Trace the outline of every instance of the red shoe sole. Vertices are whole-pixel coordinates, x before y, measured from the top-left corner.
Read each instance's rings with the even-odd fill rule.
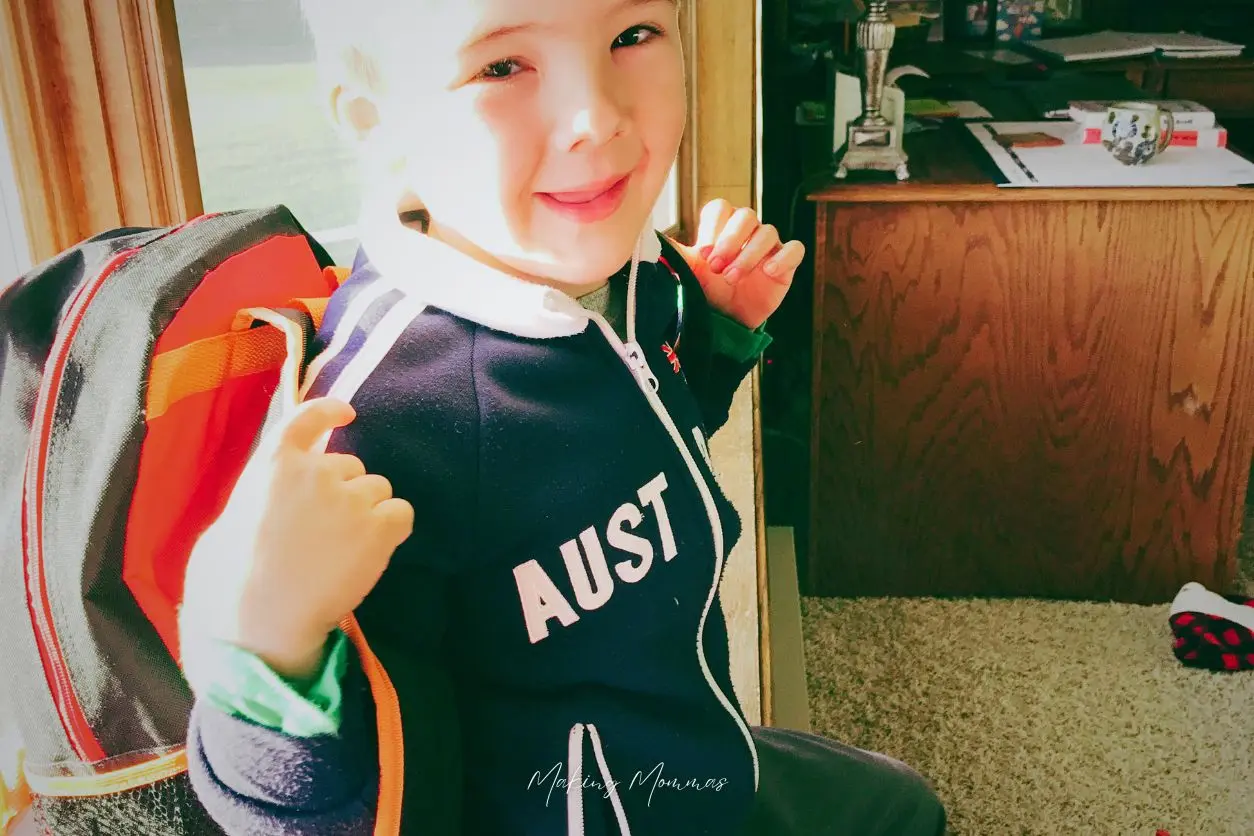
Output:
[[[1169,621],[1174,637],[1173,651],[1177,659],[1186,666],[1224,672],[1254,670],[1254,599],[1238,596],[1222,596],[1207,590],[1199,584],[1191,583],[1184,586],[1172,604]]]

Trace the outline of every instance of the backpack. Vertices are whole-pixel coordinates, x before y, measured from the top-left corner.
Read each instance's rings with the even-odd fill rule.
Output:
[[[25,817],[38,832],[67,836],[197,836],[222,833],[198,804],[187,777],[186,736],[193,696],[181,672],[177,616],[189,551],[219,514],[258,439],[299,387],[328,298],[345,276],[285,207],[207,215],[175,228],[113,230],[85,241],[27,273],[0,295],[0,670],[22,750],[24,787],[4,796],[25,799]],[[400,712],[391,683],[351,617],[342,625],[357,649],[370,682],[381,740],[399,738]],[[393,836],[399,829],[402,772],[399,753],[380,745],[380,794],[376,833]]]

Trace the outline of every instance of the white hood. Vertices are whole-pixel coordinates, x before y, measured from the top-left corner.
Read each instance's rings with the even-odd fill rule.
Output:
[[[394,213],[383,217],[366,217],[361,225],[361,244],[370,262],[389,283],[413,292],[429,304],[494,329],[526,338],[550,338],[570,336],[580,333],[587,327],[588,314],[578,301],[562,291],[520,279],[488,266],[441,242],[405,226]],[[639,262],[655,263],[661,258],[661,245],[656,231],[649,225],[642,232],[633,257],[632,272],[633,280]]]

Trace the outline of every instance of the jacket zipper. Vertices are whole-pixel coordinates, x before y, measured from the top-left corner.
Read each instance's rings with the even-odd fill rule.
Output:
[[[635,377],[639,387],[680,453],[701,496],[711,528],[715,554],[715,567],[714,580],[702,612],[696,639],[699,663],[707,683],[721,704],[735,722],[745,740],[753,761],[755,790],[759,781],[759,766],[757,753],[749,730],[736,709],[713,677],[704,653],[703,640],[704,629],[718,589],[723,567],[723,532],[720,518],[711,489],[677,427],[658,395],[659,384],[656,376],[649,367],[642,348],[634,339],[629,342],[622,341],[606,319],[598,313],[589,312],[590,317],[598,324],[605,337],[616,350]],[[629,335],[634,337],[634,304],[629,304]],[[634,277],[629,299],[634,296]]]
[[[658,393],[660,386],[658,379],[649,366],[645,357],[642,347],[636,342],[628,343],[620,343],[617,347],[629,367],[640,384],[647,387],[652,393]]]
[[[72,344],[93,299],[105,282],[142,247],[136,247],[118,252],[96,277],[78,289],[72,300],[64,324],[54,341],[42,379],[32,423],[36,435],[27,450],[26,475],[22,499],[23,564],[28,606],[35,638],[48,684],[67,739],[76,756],[83,762],[90,764],[105,760],[107,756],[93,731],[74,690],[71,675],[57,636],[47,587],[43,546],[43,494],[50,441],[56,414],[57,398]],[[166,232],[164,238],[213,215],[206,215]]]

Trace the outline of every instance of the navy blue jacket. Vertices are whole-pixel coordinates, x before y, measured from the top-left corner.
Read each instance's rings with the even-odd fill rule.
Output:
[[[711,473],[705,439],[725,422],[733,394],[752,366],[718,354],[711,345],[710,313],[699,286],[667,241],[649,232],[642,241],[624,341],[605,320],[563,293],[508,278],[429,240],[392,241],[368,252],[329,306],[307,394],[349,399],[359,417],[332,437],[328,450],[354,453],[416,508],[416,529],[358,613],[359,624],[398,690],[405,730],[404,834],[734,834],[751,807],[757,783],[757,753],[731,683],[728,638],[717,586],[742,524]],[[344,725],[338,738],[291,739],[197,704],[189,737],[192,778],[201,802],[233,832],[256,834],[370,833],[376,803],[377,765],[370,693],[356,664],[345,681]]]

